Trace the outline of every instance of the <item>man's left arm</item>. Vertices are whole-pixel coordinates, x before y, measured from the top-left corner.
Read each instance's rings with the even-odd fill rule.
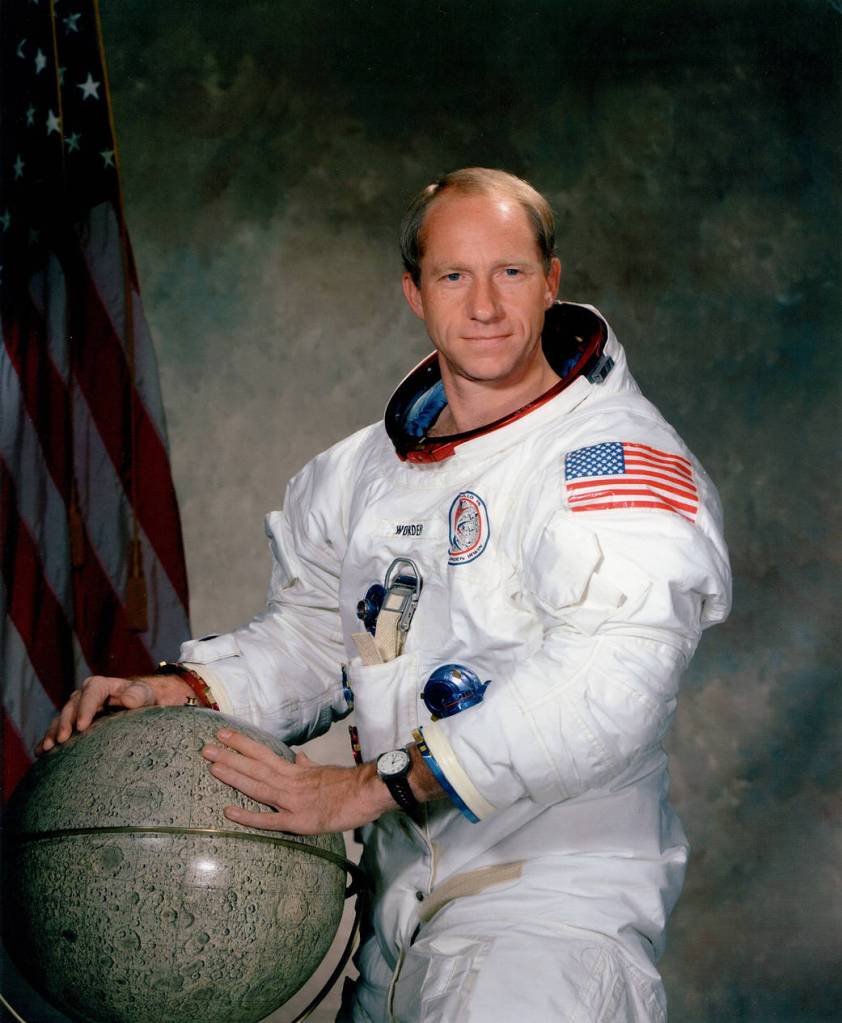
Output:
[[[512,671],[496,676],[480,706],[421,728],[431,762],[453,790],[454,802],[474,821],[525,796],[539,803],[559,802],[609,783],[660,744],[674,714],[679,681],[704,627],[724,619],[730,606],[730,571],[717,517],[702,508],[695,523],[673,512],[628,508],[576,513],[565,507],[553,514],[526,555],[526,584],[543,622],[543,643]]]
[[[221,729],[217,734],[222,745],[207,745],[202,753],[211,763],[210,772],[220,780],[268,807],[265,811],[250,811],[234,805],[225,808],[225,816],[241,825],[300,834],[312,834],[350,830],[371,822],[384,813],[398,807],[385,783],[378,777],[375,763],[371,762],[352,767],[317,764],[299,750],[294,763],[290,763],[272,752],[268,747],[236,731]],[[444,792],[417,749],[409,747],[413,762],[409,778],[413,793],[419,802],[444,797]]]

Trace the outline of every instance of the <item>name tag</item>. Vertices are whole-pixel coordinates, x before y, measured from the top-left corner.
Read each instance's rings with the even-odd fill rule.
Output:
[[[421,541],[446,541],[447,531],[447,520],[443,517],[425,516],[421,519],[405,518],[378,518],[373,524],[372,534],[384,539],[399,540],[403,539]]]
[[[399,536],[421,537],[424,531],[424,523],[399,523],[395,525],[394,535]]]

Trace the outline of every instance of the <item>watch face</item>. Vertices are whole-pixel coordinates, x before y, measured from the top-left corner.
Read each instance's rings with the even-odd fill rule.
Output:
[[[390,751],[381,755],[377,761],[377,772],[383,776],[392,776],[400,774],[409,766],[410,760],[409,756],[405,750],[400,749]]]

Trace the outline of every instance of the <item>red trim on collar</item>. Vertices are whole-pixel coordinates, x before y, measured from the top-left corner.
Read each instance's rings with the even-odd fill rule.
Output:
[[[489,424],[471,431],[456,435],[428,438],[417,448],[411,450],[404,456],[398,455],[401,460],[416,463],[434,463],[443,461],[455,454],[455,449],[459,445],[502,428],[526,416],[554,398],[569,386],[592,369],[594,360],[600,356],[608,333],[597,332],[592,337],[573,370],[541,395],[509,414]],[[422,366],[427,364],[428,360],[424,360]]]
[[[431,463],[443,461],[455,454],[455,449],[458,445],[495,431],[522,418],[551,400],[574,381],[569,377],[559,381],[537,398],[506,416],[482,427],[456,435],[428,438],[422,446],[407,453],[402,459],[414,463]],[[579,373],[574,378],[578,379]]]
[[[436,362],[438,352],[429,353],[399,384],[386,409],[386,428],[400,460],[415,463],[438,463],[454,455],[457,446],[506,426],[527,415],[551,400],[582,376],[594,382],[590,376],[600,365],[609,334],[605,321],[593,310],[571,303],[557,302],[547,311],[542,338],[542,343],[550,365],[554,365],[554,354],[563,359],[571,344],[575,342],[579,352],[575,365],[553,386],[533,400],[496,421],[464,433],[438,437],[410,438],[402,432],[402,418],[422,390],[434,385],[441,377]]]
[[[444,441],[438,445],[434,444],[435,439],[431,439],[423,449],[409,451],[405,456],[398,456],[403,461],[408,461],[414,463],[427,463],[443,461],[455,454],[455,446],[463,441]]]

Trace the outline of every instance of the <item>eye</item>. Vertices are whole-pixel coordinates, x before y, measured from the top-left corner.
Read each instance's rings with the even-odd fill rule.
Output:
[[[522,271],[519,268],[511,267],[507,267],[504,271],[505,275],[510,278],[520,276]]]
[[[449,273],[445,275],[445,280],[450,281],[457,281],[461,279],[461,273],[456,271]]]

